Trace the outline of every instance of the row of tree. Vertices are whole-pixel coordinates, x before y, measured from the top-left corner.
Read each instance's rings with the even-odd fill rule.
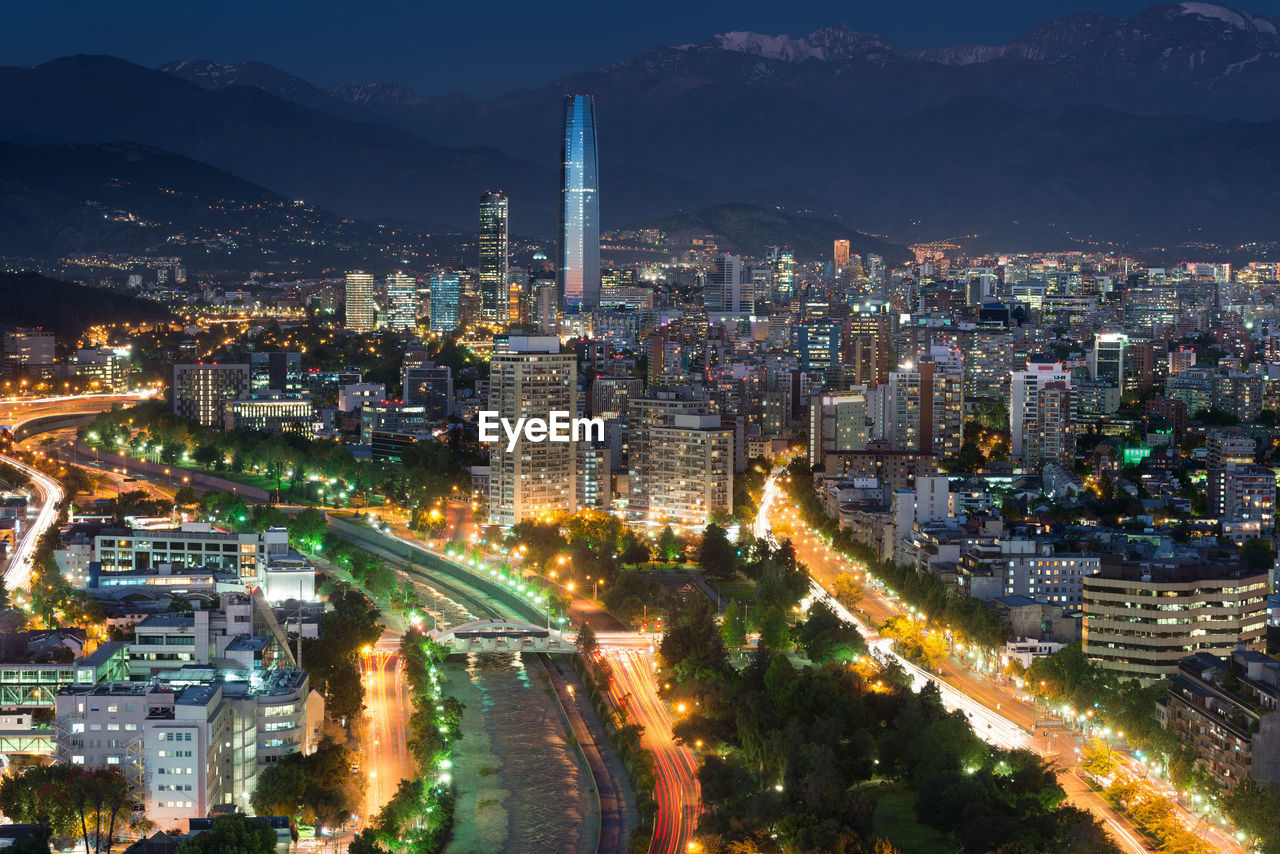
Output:
[[[796,633],[812,658],[826,663],[797,669],[788,656],[762,645],[742,671],[733,668],[711,605],[702,597],[692,597],[669,617],[671,625],[660,646],[665,694],[678,708],[675,736],[698,749],[702,764],[699,775],[705,812],[699,823],[699,843],[710,852],[882,852],[894,849],[875,830],[876,799],[868,785],[877,780],[890,780],[916,798],[918,821],[951,838],[967,852],[1116,852],[1099,823],[1086,812],[1062,805],[1065,795],[1052,768],[1031,751],[1008,751],[986,744],[974,734],[963,713],[946,711],[935,687],[913,693],[908,675],[892,664],[868,675],[867,669],[845,663],[842,642],[849,652],[862,648],[854,627],[839,622],[830,608],[816,607]]]

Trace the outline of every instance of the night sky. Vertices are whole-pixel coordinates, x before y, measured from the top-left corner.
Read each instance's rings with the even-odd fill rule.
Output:
[[[427,94],[454,92],[488,95],[625,59],[659,44],[694,43],[723,30],[743,30],[800,35],[839,21],[863,32],[877,32],[903,48],[974,42],[998,44],[1019,36],[1044,18],[1082,10],[1127,17],[1149,4],[1140,0],[1002,0],[959,3],[954,0],[856,0],[852,2],[782,2],[775,0],[554,0],[539,2],[432,0],[203,0],[3,0],[0,4],[0,65],[31,65],[71,53],[108,53],[151,66],[175,59],[262,60],[323,86],[349,81],[395,81]],[[1252,0],[1248,11],[1280,15],[1280,0]]]

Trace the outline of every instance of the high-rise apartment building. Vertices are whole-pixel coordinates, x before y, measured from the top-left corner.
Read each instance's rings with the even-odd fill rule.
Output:
[[[225,404],[246,394],[250,386],[250,366],[246,364],[176,364],[172,366],[170,387],[171,411],[176,415],[193,419],[204,427],[221,428],[224,420]]]
[[[510,452],[505,438],[490,445],[489,515],[490,523],[508,527],[527,519],[576,511],[574,492],[577,476],[577,459],[574,442],[531,441],[521,432]],[[512,336],[504,342],[496,341],[490,368],[488,409],[514,424],[521,416],[547,418],[557,410],[577,416],[577,359],[573,353],[560,353],[558,338],[551,336]]]
[[[56,342],[54,334],[41,328],[19,328],[4,334],[4,362],[6,375],[12,376],[21,370],[36,377],[43,377],[52,375],[55,360]]]
[[[627,515],[634,520],[698,527],[704,526],[714,513],[731,510],[734,460],[734,428],[721,425],[720,415],[710,414],[710,405],[686,387],[654,389],[651,397],[631,401],[629,411],[630,488]]]
[[[488,323],[505,324],[509,313],[508,273],[509,254],[508,245],[508,199],[504,193],[487,191],[481,195],[479,211],[479,280],[482,318]]]
[[[889,373],[889,420],[887,434],[895,450],[934,454],[940,459],[958,454],[963,440],[963,380],[962,359],[959,351],[941,347],[933,347],[928,354],[921,354],[916,366]]]
[[[1012,456],[1019,457],[1026,467],[1039,467],[1048,462],[1062,462],[1068,453],[1074,453],[1075,402],[1071,393],[1071,376],[1059,362],[1027,362],[1027,370],[1011,371],[1009,387],[1009,426]]]
[[[372,332],[376,329],[377,317],[377,308],[375,300],[373,275],[359,271],[346,274],[345,295],[345,328],[351,331],[362,333]]]
[[[594,97],[590,95],[571,95],[566,97],[563,123],[560,220],[557,273],[562,306],[566,312],[590,311],[600,304],[600,226],[597,145]]]
[[[458,274],[450,272],[438,272],[432,276],[430,288],[430,328],[433,333],[447,334],[456,331],[460,324],[461,284]]]
[[[397,271],[386,278],[387,304],[387,328],[394,332],[410,332],[416,327],[418,311],[417,282],[414,277]]]
[[[1206,487],[1207,509],[1211,516],[1222,517],[1226,512],[1226,473],[1235,468],[1254,464],[1256,456],[1256,442],[1252,437],[1233,433],[1215,433],[1208,436],[1206,442],[1207,457],[1206,464],[1207,472]]]

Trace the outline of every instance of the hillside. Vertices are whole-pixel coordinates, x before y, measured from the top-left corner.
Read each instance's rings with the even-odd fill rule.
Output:
[[[171,312],[161,304],[113,291],[85,286],[46,277],[31,272],[15,273],[0,273],[0,327],[39,326],[53,332],[61,340],[73,340],[92,324],[163,320],[171,317]]]
[[[890,265],[906,263],[912,254],[904,247],[864,234],[834,221],[796,216],[743,204],[724,204],[685,214],[672,216],[637,224],[636,228],[657,228],[670,235],[682,233],[705,233],[721,235],[729,241],[728,250],[759,258],[764,256],[767,247],[775,245],[790,246],[799,260],[829,261],[832,255],[834,240],[850,239],[851,251],[861,255],[872,253],[880,255]]]

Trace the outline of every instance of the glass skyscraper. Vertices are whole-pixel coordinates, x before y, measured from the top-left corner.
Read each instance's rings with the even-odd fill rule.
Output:
[[[507,318],[508,291],[507,286],[508,264],[508,200],[503,192],[486,192],[481,196],[479,218],[479,280],[482,318],[488,322],[505,322]]]
[[[599,306],[600,298],[600,233],[597,148],[594,101],[592,95],[566,96],[562,148],[562,167],[560,221],[557,273],[563,307],[566,312],[589,311]]]
[[[450,333],[458,328],[460,321],[460,309],[461,293],[460,280],[458,274],[447,272],[440,272],[432,276],[430,287],[430,330],[435,333]]]

